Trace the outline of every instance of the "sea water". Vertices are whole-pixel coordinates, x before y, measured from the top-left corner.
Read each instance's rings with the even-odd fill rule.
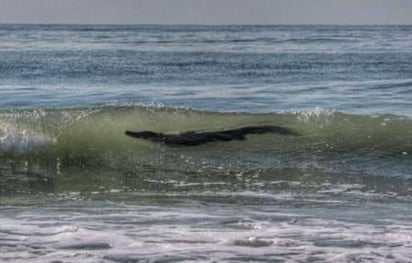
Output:
[[[16,25],[0,25],[0,262],[412,262],[412,26],[164,26]],[[127,137],[126,130],[172,133],[232,129],[251,125],[277,125],[293,130],[295,135],[266,134],[248,135],[246,140],[210,143],[193,147],[175,147]]]

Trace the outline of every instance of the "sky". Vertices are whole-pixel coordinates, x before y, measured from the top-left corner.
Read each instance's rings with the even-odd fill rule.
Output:
[[[52,23],[97,24],[412,24],[412,0],[0,0],[0,23]]]

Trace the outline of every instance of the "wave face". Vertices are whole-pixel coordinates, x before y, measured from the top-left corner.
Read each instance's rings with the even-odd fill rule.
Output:
[[[64,154],[82,152],[91,156],[98,156],[108,151],[118,155],[124,152],[148,150],[153,149],[154,144],[143,140],[133,139],[124,135],[125,130],[151,131],[169,134],[175,134],[191,131],[217,131],[249,126],[275,125],[291,129],[296,132],[297,136],[289,136],[268,134],[264,135],[248,135],[249,139],[243,142],[213,143],[206,146],[209,150],[234,147],[244,147],[243,152],[252,152],[258,148],[265,154],[278,153],[308,154],[337,153],[346,153],[359,154],[374,150],[374,154],[390,154],[394,156],[407,156],[410,148],[412,122],[409,118],[393,115],[355,115],[319,109],[304,112],[259,114],[206,112],[184,109],[135,106],[121,107],[107,107],[82,109],[51,109],[4,111],[0,113],[0,131],[1,139],[0,150],[3,155],[14,154],[25,156],[33,154],[52,152]],[[201,146],[194,150],[202,151]],[[166,147],[157,144],[156,147]]]
[[[225,165],[229,165],[234,161],[253,161],[257,168],[272,168],[278,165],[296,165],[303,160],[310,160],[316,158],[339,161],[353,159],[354,163],[348,166],[356,167],[364,160],[381,162],[383,160],[403,161],[409,160],[412,153],[412,121],[408,118],[392,115],[355,115],[318,109],[306,112],[261,114],[205,112],[192,110],[169,108],[137,107],[104,107],[84,109],[67,109],[4,111],[0,114],[0,153],[3,158],[47,160],[59,160],[60,164],[87,166],[97,162],[109,167],[115,165],[120,161],[129,165],[147,161],[152,162],[161,158],[164,168],[173,169],[170,165],[179,163],[182,155],[190,154],[193,159],[218,161]],[[215,142],[193,147],[175,147],[128,137],[123,133],[127,130],[159,132],[169,134],[180,133],[188,131],[213,131],[260,125],[274,125],[284,127],[294,131],[297,135],[266,134],[256,135],[248,135],[246,141]]]

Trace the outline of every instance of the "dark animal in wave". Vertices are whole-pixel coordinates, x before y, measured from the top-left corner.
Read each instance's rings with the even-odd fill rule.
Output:
[[[149,131],[144,131],[138,132],[126,130],[125,134],[131,137],[148,140],[154,142],[160,142],[168,145],[183,146],[196,146],[212,142],[238,140],[245,140],[247,134],[258,134],[273,133],[285,135],[297,135],[295,132],[287,128],[270,125],[263,126],[248,126],[234,129],[217,131],[190,131],[177,134],[166,134]]]

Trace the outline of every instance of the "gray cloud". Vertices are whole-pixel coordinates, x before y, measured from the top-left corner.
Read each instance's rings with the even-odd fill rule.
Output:
[[[0,0],[0,22],[19,23],[84,23],[149,24],[412,24],[412,0],[406,0]]]

